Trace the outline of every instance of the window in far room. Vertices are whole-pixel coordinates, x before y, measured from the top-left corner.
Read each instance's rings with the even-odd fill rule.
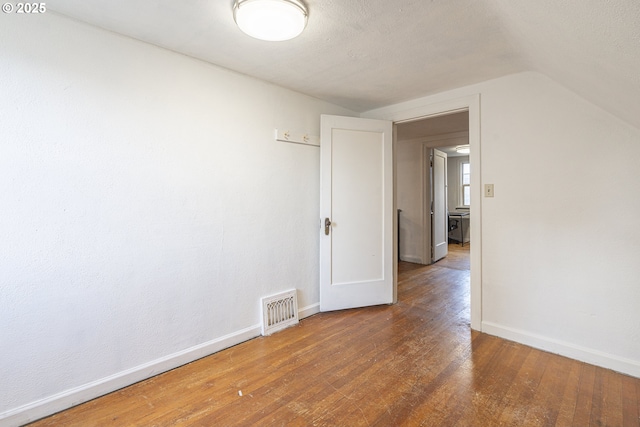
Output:
[[[461,181],[460,179],[461,185],[461,196],[462,206],[466,207],[470,206],[470,162],[461,162]]]

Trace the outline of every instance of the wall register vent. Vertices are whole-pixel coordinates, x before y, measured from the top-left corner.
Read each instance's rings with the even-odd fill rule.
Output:
[[[299,322],[298,311],[297,294],[295,289],[261,299],[262,315],[262,335],[267,336],[273,333],[298,323]]]

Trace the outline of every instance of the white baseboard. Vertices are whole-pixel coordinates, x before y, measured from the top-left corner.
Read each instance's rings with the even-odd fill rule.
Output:
[[[417,256],[403,256],[401,257],[401,261],[402,261],[419,264],[423,264],[423,262],[421,258]]]
[[[256,325],[250,327],[150,362],[48,397],[5,412],[0,414],[0,426],[5,427],[19,426],[74,406],[167,371],[261,335],[261,325]]]
[[[569,343],[521,330],[504,326],[492,322],[482,321],[482,332],[483,332],[553,353],[605,368],[636,377],[640,378],[640,361],[625,358]]]
[[[320,307],[319,303],[317,303],[301,308],[300,307],[298,311],[299,317],[299,319],[303,319],[307,317],[311,316],[320,312],[319,305]]]

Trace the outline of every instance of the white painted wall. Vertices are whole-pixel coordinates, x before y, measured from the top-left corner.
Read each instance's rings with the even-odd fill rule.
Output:
[[[363,116],[383,118],[476,94],[481,96],[481,182],[495,184],[495,197],[472,202],[473,208],[481,210],[482,246],[482,330],[640,377],[640,289],[638,285],[640,250],[640,223],[634,220],[636,212],[640,212],[640,130],[613,116],[540,74],[531,72],[514,75],[369,112]]]
[[[313,313],[318,302],[319,150],[315,147],[274,142],[274,128],[291,128],[318,135],[320,113],[354,115],[350,111],[182,56],[68,20],[52,13],[40,16],[10,16],[0,25],[1,136],[0,169],[0,423],[19,424],[258,334],[260,297],[293,287],[299,290],[300,306]]]
[[[430,255],[425,253],[425,239],[430,242],[430,230],[427,230],[427,235],[424,234],[424,219],[423,212],[425,204],[426,192],[423,169],[425,165],[425,154],[423,150],[423,143],[419,141],[403,141],[397,143],[396,152],[397,182],[396,187],[397,207],[402,210],[400,214],[400,242],[399,251],[401,260],[416,263],[430,264]]]

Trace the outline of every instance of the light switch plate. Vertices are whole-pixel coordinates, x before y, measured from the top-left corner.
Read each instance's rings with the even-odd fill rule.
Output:
[[[485,192],[484,190],[485,197],[494,197],[494,184],[485,184],[484,188]]]

